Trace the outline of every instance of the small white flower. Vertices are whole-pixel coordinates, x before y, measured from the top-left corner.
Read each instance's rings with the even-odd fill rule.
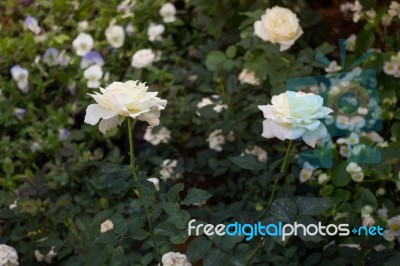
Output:
[[[380,188],[375,192],[377,196],[384,196],[386,193],[386,189],[382,187]]]
[[[334,60],[330,62],[328,67],[324,70],[328,73],[334,73],[339,71],[343,68],[340,66],[338,66],[337,61]]]
[[[59,55],[57,59],[59,65],[62,66],[68,66],[71,60],[71,58],[64,49]]]
[[[357,113],[361,115],[367,115],[369,111],[368,108],[364,107],[360,107],[357,109]]]
[[[362,182],[364,179],[364,173],[362,172],[358,172],[356,173],[352,173],[351,175],[351,179],[355,182]]]
[[[97,65],[92,65],[85,70],[83,74],[85,78],[85,79],[89,80],[87,82],[87,87],[90,88],[98,88],[100,85],[100,81],[103,75],[103,72],[101,67]]]
[[[396,2],[397,1],[392,1],[389,7],[388,14],[389,16],[394,17],[398,15],[400,15],[400,3]]]
[[[393,17],[389,14],[384,14],[381,19],[381,23],[382,25],[388,27],[386,26],[390,26],[391,22],[392,24]]]
[[[103,233],[104,233],[113,229],[113,225],[114,226],[112,221],[109,219],[107,219],[107,220],[103,222],[100,226],[100,232]]]
[[[390,61],[389,62],[385,62],[384,65],[383,69],[384,73],[388,75],[392,75],[396,74],[396,73],[398,70],[398,64]]]
[[[166,3],[160,8],[159,12],[160,16],[162,16],[164,24],[165,23],[170,23],[175,21],[176,19],[175,14],[176,16],[176,9],[174,5],[170,3]]]
[[[302,168],[299,175],[300,182],[303,183],[307,181],[312,177],[314,169],[312,168]]]
[[[83,56],[84,55],[92,49],[94,44],[93,37],[92,39],[91,35],[84,33],[80,33],[73,41],[72,45],[75,50],[77,55],[79,56]]]
[[[346,49],[351,52],[354,52],[355,51],[355,47],[357,38],[355,34],[351,34],[346,40]]]
[[[387,220],[387,223],[392,234],[393,234],[397,237],[399,237],[400,235],[400,215],[397,215]]]
[[[152,42],[157,41],[158,41],[162,40],[162,36],[160,36],[164,33],[165,29],[165,26],[161,24],[159,24],[151,23],[147,30],[148,40]]]
[[[18,266],[19,264],[18,259],[18,255],[15,249],[12,247],[5,244],[0,244],[0,265],[3,266]]]
[[[162,264],[165,266],[190,266],[192,265],[189,261],[185,255],[178,252],[167,252],[169,253],[165,253],[162,257]]]
[[[389,230],[384,230],[383,233],[383,237],[386,241],[391,242],[395,240],[395,235]]]
[[[37,35],[41,32],[41,29],[38,23],[37,19],[31,16],[27,16],[24,22],[24,27],[32,32]]]
[[[171,134],[169,130],[165,127],[162,127],[158,129],[154,134],[153,132],[153,128],[149,127],[148,126],[144,135],[144,139],[148,142],[155,146],[161,143],[168,143],[171,138]]]
[[[213,131],[212,131],[206,140],[209,144],[209,148],[218,152],[221,152],[223,149],[221,145],[225,144],[225,138],[223,134],[221,129],[217,129]]]
[[[17,207],[17,200],[16,200],[11,204],[9,205],[9,209],[13,209]]]
[[[357,133],[352,132],[347,140],[347,144],[350,145],[354,145],[359,143],[359,137]]]
[[[347,158],[349,153],[349,149],[348,146],[340,146],[339,151],[339,153],[342,157]]]
[[[375,224],[375,220],[371,217],[367,217],[365,218],[364,218],[362,222],[363,226],[368,227],[369,227]]]
[[[80,21],[78,24],[78,28],[79,32],[82,32],[88,29],[89,23],[88,25],[88,21],[84,20],[85,21]]]
[[[256,157],[257,157],[258,160],[262,162],[266,162],[268,157],[267,152],[263,149],[260,147],[256,145],[254,145],[252,149],[245,149],[245,152],[246,154],[250,154]]]
[[[347,172],[351,174],[354,173],[362,172],[362,168],[356,163],[355,162],[351,162],[347,165],[346,170]]]
[[[125,27],[125,31],[128,36],[132,36],[136,31],[136,30],[132,23],[128,23]]]
[[[280,44],[280,51],[284,51],[290,48],[295,42],[303,33],[303,31],[299,24],[299,20],[295,13],[288,9],[277,6],[272,7],[274,8],[268,8],[259,20],[254,23],[254,33],[260,38],[264,41],[268,41],[272,43],[276,43]]]
[[[164,182],[169,179],[177,179],[178,177],[179,176],[175,174],[175,169],[177,166],[177,160],[176,160],[167,159],[163,161],[161,166],[162,168],[160,171],[160,177]]]
[[[373,20],[376,16],[376,11],[373,9],[372,9],[365,11],[365,13],[366,17],[370,20]]]
[[[321,173],[318,177],[318,182],[319,184],[323,184],[329,181],[330,178],[329,177],[326,173]]]
[[[341,13],[345,15],[346,16],[348,15],[353,8],[353,3],[348,2],[344,2],[346,3],[342,3],[340,6],[340,9]]]
[[[388,210],[384,205],[383,207],[378,209],[377,212],[380,217],[384,219],[386,219],[388,216]]]
[[[197,108],[200,109],[206,106],[215,104],[214,105],[213,109],[216,113],[220,113],[223,110],[228,108],[229,107],[225,104],[221,104],[223,103],[220,101],[216,103],[213,102],[210,98],[206,97],[205,98],[201,98],[203,99],[197,104]],[[216,99],[220,98],[219,97],[218,95],[213,95],[212,97]],[[201,117],[201,113],[197,111],[196,110],[196,114]]]
[[[35,250],[34,253],[35,257],[39,263],[44,261],[50,264],[51,263],[52,263],[53,258],[57,256],[57,254],[54,250],[55,248],[54,245],[46,255],[43,255],[39,250]]]
[[[121,16],[124,18],[131,17],[134,15],[132,11],[132,10],[134,6],[136,1],[134,0],[123,0],[117,7],[117,11],[120,12],[125,13]]]
[[[161,190],[160,189],[160,183],[158,178],[152,177],[147,179],[148,181],[153,183],[156,190],[157,191]]]
[[[255,73],[255,72],[247,70],[248,69],[243,69],[240,73],[238,77],[239,80],[241,84],[248,84],[256,86],[260,84],[260,81],[256,78]]]
[[[374,210],[372,206],[368,205],[365,205],[361,210],[361,216],[363,219],[371,216],[369,215],[372,213],[373,213]]]
[[[151,65],[152,63],[156,61],[156,53],[154,52],[150,49],[143,49],[136,51],[132,57],[131,65],[135,68],[144,68]]]
[[[113,48],[118,48],[122,47],[123,44],[125,39],[125,33],[123,27],[118,25],[112,25],[107,28],[105,32],[105,35],[108,42]]]
[[[18,88],[24,93],[26,93],[29,91],[28,82],[29,72],[25,69],[17,65],[11,68],[11,74],[13,78],[17,83]]]

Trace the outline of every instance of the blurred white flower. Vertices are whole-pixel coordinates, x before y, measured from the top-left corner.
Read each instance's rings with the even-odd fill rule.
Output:
[[[387,11],[389,16],[393,17],[398,16],[400,15],[400,3],[396,2],[397,1],[392,1],[389,7],[389,10]]]
[[[131,22],[129,23],[125,26],[125,31],[128,36],[129,36],[133,35],[136,31],[136,30],[132,23]]]
[[[356,24],[362,17],[363,19],[363,15],[362,11],[363,7],[362,6],[358,0],[356,0],[353,5],[351,9],[351,10],[353,13],[353,20]]]
[[[388,216],[388,209],[384,206],[383,205],[381,209],[380,207],[377,211],[378,214],[381,218],[386,219]]]
[[[189,261],[185,255],[178,252],[167,252],[169,253],[165,253],[162,257],[162,264],[165,266],[190,266],[192,265]]]
[[[59,141],[64,141],[68,139],[70,135],[70,133],[67,129],[63,128],[62,127],[59,131]]]
[[[393,18],[392,16],[388,14],[384,14],[381,19],[381,23],[382,25],[387,27],[388,25],[389,27],[392,22]]]
[[[222,110],[227,109],[228,109],[228,106],[226,104],[222,104],[221,100],[215,103],[210,98],[206,97],[205,97],[197,104],[197,108],[200,109],[206,106],[215,104],[214,105],[213,109],[216,113],[220,113]],[[220,96],[216,95],[211,96],[215,99],[219,99],[219,97]],[[197,111],[196,110],[196,114],[201,117],[201,113]]]
[[[329,181],[330,180],[329,176],[325,173],[321,173],[318,177],[318,182],[319,184],[323,184]]]
[[[26,109],[22,108],[15,108],[14,113],[17,118],[17,119],[22,120],[26,112]]]
[[[382,187],[380,188],[377,190],[376,190],[375,194],[378,196],[384,196],[386,193],[386,189]]]
[[[338,115],[336,118],[336,122],[335,124],[337,128],[344,130],[355,131],[356,129],[360,129],[364,127],[365,125],[365,119],[361,116],[356,116],[350,117],[343,115]]]
[[[152,177],[151,178],[147,178],[148,181],[152,183],[153,183],[154,186],[157,192],[158,191],[160,190],[160,183],[158,178]]]
[[[155,126],[159,124],[160,111],[164,109],[168,101],[156,97],[158,93],[156,92],[148,92],[148,86],[144,83],[137,81],[128,81],[124,83],[120,82],[114,82],[105,88],[100,88],[101,93],[89,94],[98,103],[89,105],[86,110],[85,123],[93,125],[97,124],[101,118],[99,128],[102,133],[122,123],[126,116],[143,121],[147,121],[150,126]]]
[[[12,247],[5,244],[0,244],[0,265],[3,266],[18,266],[19,264],[18,259],[18,255],[15,249]]]
[[[125,33],[123,27],[118,25],[111,25],[106,29],[105,34],[106,38],[109,44],[114,48],[118,48],[122,47],[123,44],[125,39]]]
[[[303,31],[299,24],[299,20],[296,15],[290,10],[286,8],[275,6],[276,7],[266,9],[265,14],[262,15],[261,20],[254,22],[254,31],[256,35],[264,41],[268,41],[275,44],[276,43],[280,44],[280,51],[284,51],[290,48],[295,42],[303,33]]]
[[[17,65],[11,68],[11,74],[13,78],[17,83],[17,85],[21,92],[26,93],[29,91],[28,82],[29,72],[25,69]]]
[[[125,14],[121,16],[124,18],[131,17],[134,15],[132,11],[132,10],[134,6],[136,1],[134,0],[123,0],[117,7],[117,11],[120,12],[124,13]]]
[[[68,66],[71,60],[71,57],[67,54],[66,50],[62,50],[57,59],[59,65],[62,66]]]
[[[342,157],[347,158],[349,153],[349,149],[348,146],[340,146],[339,151],[339,153]]]
[[[246,154],[250,154],[256,157],[257,157],[258,160],[262,162],[266,162],[268,157],[267,152],[263,149],[260,147],[256,145],[254,145],[252,149],[245,149],[245,152]]]
[[[75,50],[77,55],[79,56],[83,56],[93,48],[94,42],[92,37],[91,36],[91,35],[84,33],[80,33],[73,41],[72,45]]]
[[[42,61],[45,63],[49,66],[57,66],[59,63],[58,59],[59,55],[59,51],[55,48],[48,48],[45,52],[43,56]]]
[[[312,176],[315,169],[312,165],[307,162],[306,161],[303,165],[303,167],[300,172],[299,177],[301,183],[303,183],[309,180]]]
[[[354,52],[355,51],[355,47],[357,38],[355,34],[351,34],[346,40],[346,49],[351,52]]]
[[[9,208],[10,210],[15,208],[19,205],[18,204],[16,199],[12,204],[9,205]]]
[[[337,61],[334,60],[330,62],[328,67],[324,70],[328,73],[334,73],[339,71],[343,68],[340,66],[338,66]]]
[[[364,218],[362,222],[363,226],[368,227],[369,227],[375,224],[375,220],[371,217],[367,217],[365,218]]]
[[[148,126],[144,135],[144,139],[148,142],[155,146],[161,143],[168,143],[171,138],[171,134],[169,130],[165,127],[162,127],[158,129],[154,134],[153,131],[154,128]]]
[[[102,68],[98,65],[92,65],[85,70],[83,74],[85,78],[85,79],[89,80],[87,82],[87,87],[90,88],[98,88],[100,85],[100,81],[103,75],[103,73]]]
[[[166,3],[160,8],[159,13],[162,18],[163,18],[163,22],[166,23],[170,23],[175,21],[176,19],[175,14],[176,16],[176,9],[174,5],[170,3]]]
[[[32,32],[37,35],[41,32],[41,28],[39,27],[37,19],[31,16],[27,16],[24,22],[24,27]]]
[[[276,137],[282,140],[288,139],[293,140],[301,137],[309,146],[314,147],[317,141],[327,136],[327,130],[324,124],[318,120],[328,117],[332,110],[323,106],[323,97],[314,94],[290,91],[288,91],[277,96],[273,96],[271,101],[272,105],[266,105],[258,106],[259,109],[263,111],[264,117],[267,119],[263,121],[263,131],[262,136],[266,138],[271,138]]]
[[[78,31],[81,32],[82,32],[88,29],[89,23],[88,25],[88,21],[84,20],[85,21],[80,21],[78,24]]]
[[[43,255],[39,250],[35,250],[34,253],[35,257],[38,262],[42,262],[44,261],[50,264],[51,263],[52,263],[53,258],[57,256],[57,254],[54,250],[55,248],[54,245],[46,255]]]
[[[383,233],[383,237],[386,241],[391,242],[395,240],[395,235],[389,230],[384,230]]]
[[[136,51],[132,57],[132,61],[131,63],[132,67],[137,68],[144,68],[151,65],[152,63],[156,61],[156,53],[154,52],[150,49],[143,49]]]
[[[348,138],[347,139],[347,144],[350,145],[354,145],[359,143],[359,137],[357,133],[352,132]]]
[[[84,69],[92,65],[104,66],[104,60],[100,53],[96,51],[89,51],[83,56],[80,63],[80,67],[83,69]]]
[[[392,234],[399,238],[400,234],[400,215],[397,215],[387,220],[387,223]]]
[[[365,14],[368,20],[373,20],[376,16],[376,11],[374,9],[370,9],[370,10],[365,11]]]
[[[372,206],[368,205],[366,205],[362,207],[361,212],[361,218],[364,218],[362,219],[369,217],[370,217],[371,213],[373,213],[374,210]]]
[[[213,131],[212,131],[206,140],[209,144],[209,148],[218,152],[220,152],[223,150],[221,145],[225,144],[225,138],[223,134],[221,129],[217,129]]]
[[[364,174],[361,167],[356,163],[354,162],[352,162],[347,165],[346,170],[350,175],[353,181],[356,182],[362,182],[364,178]]]
[[[357,109],[357,113],[361,115],[367,115],[369,111],[368,108],[364,107],[360,107]]]
[[[398,64],[391,61],[387,62],[385,62],[383,68],[384,73],[388,75],[395,75],[398,70],[399,72],[399,66]]]
[[[109,219],[107,219],[107,220],[103,222],[100,226],[100,232],[103,233],[104,233],[113,229],[113,225],[114,226],[112,221]]]
[[[177,160],[176,160],[167,159],[163,161],[161,166],[162,168],[160,171],[160,177],[164,182],[169,179],[174,179],[178,178],[178,175],[175,174],[175,169],[177,166]]]
[[[260,81],[256,78],[255,73],[255,72],[247,70],[248,69],[243,69],[240,73],[238,77],[240,83],[244,84],[248,84],[256,86],[260,84]]]
[[[165,29],[165,26],[161,24],[159,24],[151,23],[147,30],[148,40],[152,42],[157,41],[158,41],[162,40],[162,36],[160,36],[164,33]]]

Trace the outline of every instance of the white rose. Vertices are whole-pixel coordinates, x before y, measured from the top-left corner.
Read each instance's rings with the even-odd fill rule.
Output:
[[[118,25],[115,25],[108,27],[105,32],[106,38],[109,44],[114,48],[119,48],[123,45],[125,38],[125,33],[123,27]]]
[[[152,183],[153,183],[154,186],[157,192],[158,191],[160,190],[160,183],[158,178],[152,177],[150,178],[147,179],[147,180]]]
[[[169,179],[175,179],[179,176],[175,175],[174,177],[174,170],[177,166],[177,160],[176,160],[167,159],[163,161],[161,166],[162,168],[160,171],[161,178],[164,182]]]
[[[303,33],[302,29],[299,24],[299,21],[295,13],[290,10],[286,8],[276,6],[266,10],[264,15],[262,15],[261,20],[254,22],[254,28],[255,34],[262,39],[262,40],[280,44],[280,51],[284,51],[290,48],[294,43]]]
[[[176,16],[176,9],[174,5],[170,3],[166,3],[160,8],[159,13],[163,18],[163,22],[166,23],[170,23],[175,21],[176,19],[175,14]]]
[[[18,259],[18,255],[15,249],[12,247],[5,244],[0,244],[0,265],[3,266],[18,266],[19,264]]]
[[[90,88],[98,88],[100,85],[100,80],[103,75],[103,73],[102,68],[98,65],[92,65],[85,70],[83,74],[85,78],[85,79],[89,80],[87,82],[87,87]]]
[[[113,229],[113,222],[109,219],[107,219],[107,220],[103,222],[100,226],[100,232],[103,233],[104,233]]]
[[[85,21],[80,21],[78,24],[78,29],[81,33],[82,32],[88,29],[89,25],[88,21],[84,20]]]
[[[318,120],[328,117],[332,110],[323,106],[323,98],[317,95],[310,93],[288,91],[277,96],[273,96],[271,101],[272,105],[266,105],[258,106],[259,109],[262,110],[264,115],[263,130],[262,136],[266,138],[271,138],[276,137],[282,140],[287,139],[296,139],[301,137],[309,146],[314,147],[318,140],[327,136],[327,130],[325,125]]]
[[[155,146],[161,143],[168,143],[171,138],[171,135],[169,130],[165,127],[161,127],[161,128],[156,131],[158,132],[153,133],[153,128],[149,127],[148,126],[144,135],[144,139],[148,142]]]
[[[94,44],[93,38],[88,34],[84,33],[80,33],[74,40],[72,44],[74,49],[76,50],[76,54],[80,56],[82,56],[84,55],[92,49]]]
[[[243,84],[244,83],[256,86],[260,84],[260,82],[256,77],[254,72],[250,71],[246,70],[248,69],[243,69],[240,73],[238,77],[239,81]]]
[[[165,266],[191,266],[192,264],[190,263],[185,255],[178,252],[168,252],[162,256],[162,264]]]
[[[52,259],[57,256],[57,254],[54,250],[54,245],[46,255],[43,255],[39,250],[35,250],[34,253],[34,255],[38,262],[46,261],[48,264],[52,263]]]
[[[162,40],[162,36],[160,36],[164,33],[165,29],[165,26],[161,24],[157,24],[151,23],[149,27],[148,28],[147,33],[149,41],[154,42],[154,41],[158,41]]]
[[[258,160],[262,162],[266,162],[268,157],[268,155],[266,151],[260,147],[256,145],[250,150],[251,149],[245,149],[245,152],[246,154],[250,154],[256,157],[257,157]]]
[[[156,54],[150,49],[142,49],[135,52],[135,53],[132,57],[132,61],[131,63],[132,67],[137,68],[142,68],[146,67],[150,65],[155,61],[156,61]]]
[[[114,82],[104,89],[105,88],[100,88],[101,93],[88,94],[93,97],[97,103],[89,105],[86,111],[85,123],[96,125],[101,118],[99,126],[100,131],[104,133],[108,130],[115,127],[119,124],[121,124],[125,117],[131,117],[143,121],[147,121],[151,127],[159,124],[160,110],[164,109],[167,103],[168,102],[157,97],[157,92],[147,92],[148,86],[138,81],[128,81],[124,83],[120,82]]]
[[[225,138],[223,134],[221,129],[217,129],[213,131],[212,131],[206,140],[209,144],[209,148],[218,152],[220,152],[223,150],[221,145],[225,144]]]

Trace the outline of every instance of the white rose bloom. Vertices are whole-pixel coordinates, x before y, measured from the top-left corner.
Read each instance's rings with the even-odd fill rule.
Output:
[[[161,178],[164,182],[169,179],[175,179],[179,176],[174,175],[174,170],[177,166],[177,160],[175,160],[167,159],[163,161],[161,166],[162,168],[160,171]]]
[[[103,222],[100,226],[100,232],[103,233],[104,233],[113,229],[113,225],[114,226],[112,221],[109,219],[107,219],[107,220]]]
[[[11,74],[13,78],[16,82],[18,87],[23,93],[27,93],[29,91],[28,82],[29,72],[25,69],[17,65],[11,68]]]
[[[100,88],[101,93],[89,94],[98,103],[89,105],[86,111],[85,122],[94,126],[101,119],[99,126],[100,131],[104,133],[108,130],[115,127],[123,122],[124,118],[128,116],[139,120],[148,122],[151,127],[159,124],[160,110],[164,109],[168,101],[156,97],[158,93],[156,92],[148,92],[148,86],[144,83],[137,81],[128,81],[124,83],[120,82],[114,82],[104,89],[105,88]]]
[[[131,65],[135,68],[144,68],[151,65],[152,63],[156,61],[156,53],[154,52],[150,49],[142,49],[135,52],[135,53],[132,57]]]
[[[277,96],[273,96],[271,101],[272,105],[266,105],[258,106],[259,109],[263,111],[264,117],[267,119],[263,121],[263,131],[262,136],[266,138],[271,138],[276,137],[282,140],[288,139],[293,140],[301,137],[309,146],[314,147],[317,141],[326,137],[328,133],[324,124],[319,121],[319,119],[323,119],[329,116],[332,111],[331,109],[323,106],[323,98],[317,95],[310,93],[288,91]]]
[[[88,25],[88,21],[84,20],[85,21],[80,21],[78,24],[78,29],[81,33],[82,32],[88,29],[89,23]]]
[[[387,223],[391,232],[397,237],[399,237],[400,235],[400,215],[397,215],[387,220]]]
[[[252,71],[248,71],[247,69],[243,69],[240,73],[238,77],[240,83],[244,84],[248,84],[256,86],[260,84],[260,82],[256,77],[254,72]]]
[[[212,131],[206,140],[209,144],[209,148],[218,152],[220,152],[223,150],[221,145],[225,144],[225,138],[223,134],[221,129],[217,129],[213,131]]]
[[[268,157],[267,152],[259,146],[255,145],[252,149],[245,149],[245,153],[248,154],[250,154],[256,157],[257,157],[258,160],[262,162],[266,162]]]
[[[161,24],[157,24],[151,23],[147,30],[148,40],[152,42],[157,41],[158,41],[162,40],[162,36],[160,36],[164,33],[165,29],[165,26]]]
[[[18,259],[18,255],[15,249],[12,247],[5,244],[0,244],[0,265],[3,266],[18,266],[19,264]]]
[[[94,44],[93,38],[88,34],[84,33],[80,33],[74,40],[72,44],[74,49],[75,49],[77,55],[82,56],[84,55],[92,49]]]
[[[264,15],[262,15],[261,20],[254,22],[254,28],[255,34],[262,39],[262,40],[280,44],[280,51],[284,51],[290,48],[295,42],[303,33],[302,29],[299,24],[299,21],[295,13],[290,10],[286,8],[276,6],[266,10]]]
[[[161,190],[160,189],[160,183],[158,178],[152,177],[147,179],[148,181],[153,183],[156,190],[157,191]]]
[[[176,16],[176,9],[174,5],[170,3],[166,3],[160,8],[159,13],[163,18],[163,22],[166,23],[170,23],[175,21],[176,19],[175,14]]]
[[[118,48],[122,47],[123,44],[125,39],[125,33],[123,27],[118,25],[114,25],[108,27],[105,32],[105,35],[108,42],[113,48]]]
[[[103,75],[103,73],[102,68],[98,65],[92,65],[85,70],[83,74],[85,78],[85,79],[89,80],[87,82],[87,87],[90,88],[98,88],[100,85],[100,81]]]
[[[339,71],[343,68],[340,66],[338,66],[337,61],[333,60],[333,62],[332,60],[327,68],[325,68],[325,71],[328,73],[334,73]]]
[[[144,139],[148,142],[155,146],[161,143],[168,143],[171,138],[171,134],[169,130],[165,127],[162,127],[159,129],[154,133],[153,132],[153,128],[148,126],[144,135]]]
[[[169,253],[165,253],[162,257],[162,264],[165,266],[190,266],[192,265],[189,261],[185,255],[178,252],[167,252]]]
[[[347,165],[346,170],[347,172],[351,174],[355,173],[362,172],[362,168],[356,163],[355,162],[351,162]]]
[[[57,254],[54,250],[55,247],[52,247],[49,252],[45,255],[42,254],[39,250],[35,250],[34,253],[35,257],[39,263],[45,261],[50,264],[51,262],[52,264],[52,259],[57,256]]]
[[[384,230],[383,233],[383,237],[386,241],[391,242],[395,240],[395,235],[389,230]]]

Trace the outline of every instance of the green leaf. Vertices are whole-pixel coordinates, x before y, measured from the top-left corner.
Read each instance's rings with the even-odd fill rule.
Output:
[[[233,59],[236,55],[237,51],[236,46],[232,45],[231,45],[227,48],[226,52],[226,56],[231,59]]]
[[[361,54],[363,53],[374,44],[375,40],[375,37],[373,31],[363,30],[358,34],[356,41],[356,49],[357,53]]]
[[[298,197],[296,201],[297,208],[299,216],[300,215],[318,215],[322,214],[332,206],[332,202],[330,199],[326,198],[320,198],[302,197]]]
[[[296,204],[293,200],[286,198],[279,198],[274,201],[271,206],[271,215],[279,221],[282,221],[287,223],[291,223],[292,222],[296,219],[297,209]]]
[[[212,244],[210,240],[203,236],[200,236],[191,241],[187,248],[186,253],[186,255],[190,261],[196,261],[202,258],[208,253],[210,249]]]
[[[229,261],[229,256],[224,252],[218,249],[213,249],[204,259],[204,266],[214,266],[219,265],[217,266],[231,265],[227,262]]]
[[[347,171],[346,170],[347,162],[343,162],[333,169],[332,176],[332,183],[337,186],[339,187],[346,186],[351,180],[351,179]]]
[[[168,192],[168,200],[171,202],[178,202],[179,200],[180,199],[179,194],[184,188],[184,187],[183,183],[178,183],[171,187]]]
[[[266,164],[259,161],[255,156],[248,154],[247,154],[243,156],[238,156],[229,158],[229,160],[238,166],[243,169],[250,170],[262,170],[266,168]]]
[[[156,234],[164,235],[167,236],[171,236],[176,235],[177,231],[176,227],[171,223],[169,222],[162,222],[155,227],[154,232]]]
[[[207,191],[195,188],[192,188],[188,190],[188,193],[184,200],[180,203],[183,205],[190,205],[196,203],[202,203],[212,196],[212,195],[207,192]]]
[[[3,162],[3,170],[6,174],[8,176],[12,175],[14,173],[15,167],[14,169],[14,164],[12,160],[10,158],[6,157]]]
[[[113,210],[105,210],[100,212],[93,218],[93,219],[90,226],[93,227],[95,227],[99,225],[105,221],[110,218],[112,211]]]
[[[302,227],[299,227],[297,233],[298,236],[304,241],[309,241],[318,242],[322,240],[321,236],[318,234],[316,235],[304,234],[303,229]],[[317,221],[312,218],[313,217],[307,216],[302,216],[297,220],[298,224],[301,224],[305,226],[306,227],[311,224],[318,225]]]
[[[215,51],[212,51],[207,55],[205,63],[208,69],[212,71],[216,71],[217,70],[221,67],[223,63],[226,59],[225,53],[222,52],[217,50],[213,50]]]
[[[124,256],[124,249],[120,246],[118,246],[113,252],[111,264],[113,266],[117,266],[122,264]]]

